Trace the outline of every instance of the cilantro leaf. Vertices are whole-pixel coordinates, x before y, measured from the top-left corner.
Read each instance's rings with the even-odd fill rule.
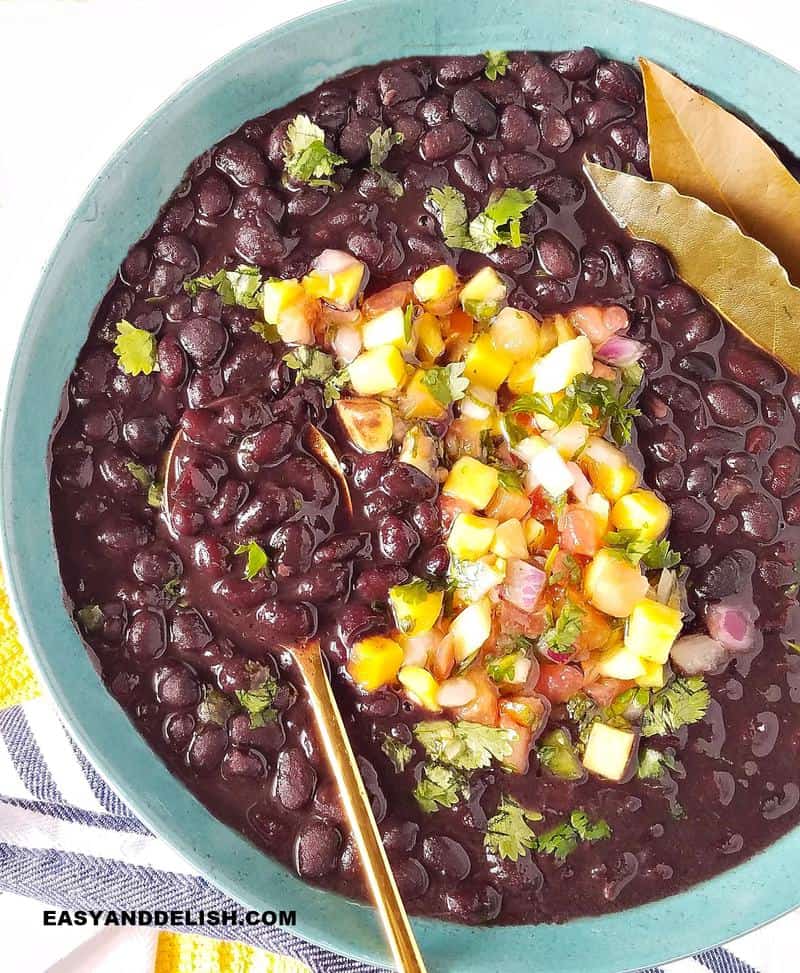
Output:
[[[167,597],[173,599],[177,599],[181,593],[182,581],[180,577],[176,577],[171,579],[163,585],[162,590]]]
[[[147,502],[149,506],[158,509],[163,506],[164,492],[164,483],[154,480],[148,488],[147,497]]]
[[[498,657],[491,657],[486,660],[486,669],[487,673],[492,680],[497,683],[507,683],[513,681],[516,670],[517,662],[524,658],[524,653],[520,651],[514,651]]]
[[[522,807],[517,801],[510,797],[503,796],[496,812],[487,822],[487,832],[484,838],[484,845],[500,857],[516,861],[528,851],[535,849],[537,843],[535,834],[528,824],[542,821],[542,814]]]
[[[451,557],[448,572],[448,580],[451,588],[458,589],[461,596],[466,602],[474,602],[479,600],[493,588],[502,582],[504,575],[493,566],[481,560],[475,561]]]
[[[581,582],[582,573],[580,565],[576,559],[572,554],[564,554],[561,560],[559,569],[556,571],[550,570],[548,578],[548,585],[552,585],[566,587],[570,585],[575,587]]]
[[[463,776],[452,768],[436,764],[427,764],[423,766],[422,775],[413,790],[413,795],[424,813],[434,813],[442,807],[447,808],[453,808],[463,796],[465,800],[469,794],[469,788]]]
[[[322,383],[324,403],[328,407],[336,400],[340,398],[341,390],[349,381],[347,369],[337,371],[332,357],[312,346],[298,346],[284,356],[283,361],[296,372],[295,380],[298,384],[309,379]]]
[[[233,701],[224,693],[206,684],[203,688],[202,698],[197,708],[198,718],[205,723],[212,723],[223,727],[227,721],[236,711],[236,707]]]
[[[289,123],[284,149],[284,163],[288,175],[297,182],[304,182],[314,186],[335,185],[329,178],[334,172],[336,167],[346,163],[345,159],[329,150],[325,144],[325,132],[306,115],[300,113]]]
[[[563,606],[555,623],[542,634],[539,641],[539,649],[551,656],[568,657],[572,655],[576,641],[581,634],[585,612],[578,606],[568,599]]]
[[[800,643],[791,640],[787,640],[786,645],[793,651],[800,654]]]
[[[368,137],[370,161],[370,166],[374,168],[382,166],[394,146],[403,143],[404,137],[402,133],[396,133],[390,128],[383,128],[379,125]]]
[[[248,712],[250,720],[250,727],[254,729],[265,726],[269,722],[274,721],[277,716],[277,711],[273,706],[278,690],[278,682],[273,676],[267,676],[263,683],[255,689],[247,690],[236,690],[235,694],[240,706]]]
[[[480,724],[463,721],[454,724],[445,720],[419,722],[414,729],[414,734],[426,751],[429,758],[458,769],[468,771],[489,767],[493,759],[501,762],[512,753],[514,732],[501,727],[491,727]]]
[[[468,220],[468,214],[464,195],[449,185],[443,187],[431,189],[427,198],[441,227],[445,244],[451,248],[471,249],[467,226]]]
[[[492,81],[497,79],[498,75],[504,76],[511,62],[506,52],[493,50],[488,50],[484,52],[487,63],[484,69],[485,76]]]
[[[712,698],[703,676],[675,677],[665,687],[654,694],[647,709],[643,712],[641,733],[644,737],[673,734],[682,727],[699,721],[705,716]]]
[[[131,461],[125,464],[126,468],[145,490],[149,490],[154,480],[153,476],[148,469],[144,466],[135,462]]]
[[[543,854],[553,855],[557,862],[563,862],[578,846],[582,840],[591,843],[611,836],[611,829],[603,819],[592,824],[585,812],[581,810],[571,812],[570,818],[538,837],[537,850]]]
[[[404,338],[407,343],[411,342],[413,334],[414,314],[414,307],[413,303],[409,303],[404,312]]]
[[[157,357],[157,344],[155,336],[146,330],[138,328],[125,320],[121,320],[116,326],[118,336],[112,352],[117,356],[119,366],[126,374],[133,375],[143,374],[148,375],[154,371],[158,370]]]
[[[469,380],[462,376],[466,366],[464,362],[457,362],[442,366],[432,366],[424,372],[421,381],[437,401],[446,406],[463,398],[469,385]]]
[[[503,465],[495,465],[498,475],[498,484],[510,492],[525,493],[523,477],[523,470],[512,467]]]
[[[103,612],[98,604],[92,604],[79,609],[76,613],[77,620],[82,628],[89,633],[96,632],[102,627],[105,617]]]
[[[393,765],[396,772],[401,773],[403,772],[413,756],[413,748],[409,745],[398,740],[388,734],[384,734],[381,746],[382,752],[386,755]]]
[[[564,728],[557,728],[547,733],[537,748],[537,755],[541,765],[555,776],[565,780],[582,780],[586,773],[568,733]]]
[[[371,170],[378,179],[377,188],[386,191],[388,195],[395,199],[401,198],[404,194],[404,188],[402,182],[395,173],[391,172],[380,166],[376,166]]]
[[[267,343],[273,343],[281,341],[280,335],[275,325],[267,322],[255,322],[250,328],[251,331],[261,336]]]
[[[676,770],[674,751],[670,749],[663,751],[649,747],[643,747],[639,757],[637,775],[640,779],[659,779],[666,770]]]
[[[521,232],[521,216],[536,203],[537,194],[535,190],[506,189],[477,216],[469,225],[469,236],[472,243],[472,248],[482,253],[491,253],[500,245],[519,247],[527,239]]]
[[[610,531],[606,536],[604,543],[611,551],[620,555],[634,565],[643,564],[649,569],[656,569],[673,568],[680,563],[681,555],[672,549],[667,539],[659,541],[653,540],[643,537],[641,531],[632,530]]]
[[[237,305],[252,309],[261,307],[260,291],[262,284],[261,271],[256,267],[248,265],[240,265],[234,270],[221,269],[214,274],[195,277],[184,282],[184,289],[189,296],[194,296],[201,290],[213,290],[218,293],[226,306]]]
[[[234,550],[234,555],[247,554],[247,561],[243,577],[246,580],[252,580],[261,572],[267,568],[269,560],[267,555],[263,548],[255,541],[251,541],[247,543],[238,545]]]

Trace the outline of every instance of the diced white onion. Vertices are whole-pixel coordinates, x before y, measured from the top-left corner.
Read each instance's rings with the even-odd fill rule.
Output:
[[[465,678],[456,677],[446,680],[439,688],[437,694],[437,703],[444,708],[454,708],[464,706],[471,702],[477,694],[476,686],[472,681]]]
[[[349,325],[338,327],[332,342],[334,351],[341,362],[348,364],[354,360],[360,354],[362,342],[360,331],[356,328]]]
[[[670,656],[674,665],[686,675],[697,675],[717,669],[728,659],[728,650],[719,642],[706,635],[698,634],[681,637],[675,642],[670,651]]]

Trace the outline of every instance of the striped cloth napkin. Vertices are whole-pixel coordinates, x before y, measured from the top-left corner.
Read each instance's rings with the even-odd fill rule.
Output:
[[[31,897],[56,907],[108,909],[228,909],[241,908],[195,872],[185,860],[146,829],[94,769],[61,724],[51,701],[43,696],[0,712],[0,891]],[[785,973],[797,967],[793,959],[800,930],[800,914],[795,913],[726,947],[707,950],[697,956],[641,973]],[[322,950],[279,928],[243,928],[236,929],[236,938],[302,962],[316,973],[378,973],[377,969]],[[207,928],[205,933],[225,936],[225,929]],[[78,967],[85,973],[103,966]],[[124,970],[131,970],[128,952]],[[113,964],[108,969],[123,969]]]

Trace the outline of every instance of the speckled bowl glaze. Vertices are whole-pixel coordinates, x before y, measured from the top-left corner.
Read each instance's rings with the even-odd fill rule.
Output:
[[[92,313],[130,244],[147,229],[191,159],[247,119],[285,103],[329,77],[357,66],[407,55],[470,53],[487,49],[563,49],[588,44],[622,60],[644,53],[743,112],[800,155],[800,74],[752,47],[695,24],[626,0],[351,0],[296,20],[255,39],[223,58],[165,103],[137,130],[98,176],[68,226],[43,275],[22,334],[5,403],[1,476],[3,557],[18,620],[41,675],[73,733],[95,764],[142,819],[222,889],[253,908],[296,908],[299,935],[343,953],[382,965],[389,960],[371,909],[307,886],[214,817],[166,770],[103,687],[64,607],[50,524],[46,464],[48,441],[63,387],[86,335]],[[554,973],[615,973],[658,964],[731,938],[770,920],[800,904],[800,828],[747,862],[682,894],[628,911],[556,926],[473,928],[419,919],[413,922],[431,971],[474,971],[516,973],[538,969]]]

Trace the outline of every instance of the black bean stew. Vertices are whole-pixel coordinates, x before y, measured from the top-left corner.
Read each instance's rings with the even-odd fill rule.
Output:
[[[108,687],[164,761],[214,813],[309,880],[358,898],[364,894],[358,859],[285,644],[319,636],[402,894],[412,911],[467,922],[537,923],[611,911],[674,893],[752,855],[797,823],[800,680],[798,593],[800,544],[800,382],[742,338],[673,274],[668,255],[621,232],[590,193],[581,172],[582,157],[648,176],[648,148],[640,78],[629,66],[582,51],[413,59],[352,72],[243,127],[196,160],[146,237],[132,247],[95,318],[71,379],[52,443],[52,512],[64,586]],[[353,445],[369,426],[363,416],[349,432],[340,408],[358,383],[308,351],[316,346],[352,362],[361,321],[399,306],[417,341],[418,392],[441,363],[466,361],[500,307],[428,294],[410,285],[431,269],[464,285],[485,268],[549,349],[591,337],[595,358],[565,387],[525,400],[527,366],[518,356],[471,411],[475,441],[463,432],[467,400],[459,384],[428,413],[419,398],[391,416],[382,448]],[[430,596],[447,618],[460,609],[452,519],[473,509],[524,526],[482,563],[524,562],[546,582],[534,622],[493,594],[493,647],[513,636],[513,652],[460,659],[409,662],[409,639],[398,633],[397,591],[405,592],[415,619]],[[684,628],[666,664],[618,659],[624,623],[578,587],[601,543],[641,581],[647,599],[671,603]],[[624,447],[628,487],[611,486],[575,452],[570,500],[521,475],[519,444],[575,425],[574,416]],[[672,509],[668,541],[627,529],[616,508],[604,539],[565,529],[581,484],[616,501],[642,474],[644,503]],[[477,737],[525,726],[524,753],[471,765],[442,738],[442,708]],[[587,772],[592,729],[600,721],[610,733],[629,733],[633,747],[618,775]],[[495,477],[485,499],[466,504],[451,480],[456,459],[466,454]],[[405,645],[406,666],[381,677],[364,645]],[[410,428],[422,429],[443,466],[425,468],[405,451]],[[336,275],[356,265],[367,268],[352,295],[332,296]],[[347,487],[320,454],[317,429],[341,462]],[[371,366],[363,368],[357,393],[380,400]],[[612,356],[591,328],[626,334]],[[576,411],[560,423],[557,407],[571,394]],[[602,661],[585,642],[589,617]],[[574,577],[551,589],[558,565]],[[644,367],[621,396],[635,359]],[[492,372],[494,346],[479,368]]]

